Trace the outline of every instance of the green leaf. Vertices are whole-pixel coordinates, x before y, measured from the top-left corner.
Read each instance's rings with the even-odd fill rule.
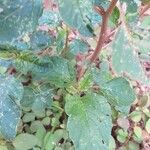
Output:
[[[60,57],[51,57],[51,62],[52,62],[49,68],[49,71],[47,75],[49,82],[59,87],[64,87],[65,85],[70,83],[74,81],[75,79],[75,77],[74,66],[65,59]]]
[[[145,16],[147,17],[144,17],[140,25],[141,28],[146,29],[150,29],[150,16]]]
[[[37,89],[36,93],[34,102],[32,106],[32,109],[34,113],[39,114],[45,111],[45,108],[50,108],[52,104],[53,98],[53,89],[50,89],[50,87],[45,85],[41,86],[40,86],[38,90]]]
[[[61,53],[65,45],[66,36],[66,32],[67,33],[65,29],[60,29],[58,32],[58,34],[56,40],[56,45],[57,47],[56,48],[59,54]]]
[[[79,87],[78,87],[80,91],[87,91],[91,88],[93,84],[92,79],[90,72],[86,72],[86,74],[80,79],[79,83]]]
[[[127,140],[128,134],[129,133],[125,130],[119,129],[117,135],[117,140],[122,143],[123,143]]]
[[[139,147],[138,143],[134,143],[136,142],[129,141],[128,149],[131,150],[140,150],[140,145]]]
[[[109,150],[115,150],[116,149],[116,145],[115,140],[111,135],[111,138],[109,144]]]
[[[27,32],[31,32],[35,30],[38,23],[38,20],[39,18],[42,14],[42,0],[25,0],[27,1],[21,0],[16,0],[12,1],[10,0],[6,0],[4,1],[0,1],[0,7],[2,11],[0,13],[0,47],[8,47],[8,45],[11,45],[14,40],[20,36],[21,36]]]
[[[92,8],[92,4],[89,0],[85,0],[84,2],[81,0],[76,0],[72,1],[68,0],[56,0],[58,1],[59,9],[60,14],[64,22],[67,23],[70,27],[78,29],[79,32],[85,36],[91,36],[93,35],[90,31],[88,27],[89,23],[89,20],[87,18],[87,14],[89,14],[93,12]]]
[[[35,99],[35,95],[33,89],[30,87],[24,87],[24,92],[22,100],[21,99],[20,103],[23,108],[31,108],[33,104]]]
[[[114,39],[112,50],[112,61],[113,69],[120,75],[126,74],[131,78],[140,82],[141,82],[146,85],[150,85],[150,81],[148,80],[142,67],[140,61],[136,52],[133,45],[132,44],[128,39],[128,38],[124,30],[124,29],[120,28],[118,33],[115,40]]]
[[[126,3],[127,7],[127,13],[136,13],[138,8],[139,5],[140,7],[141,1],[139,0],[122,0],[120,1]]]
[[[137,123],[138,121],[139,123],[142,118],[142,112],[140,111],[133,111],[130,115],[131,120]]]
[[[105,98],[101,96],[94,93],[87,93],[85,96],[81,97],[77,95],[67,95],[65,100],[66,100],[65,110],[69,117],[68,120],[67,127],[69,131],[70,138],[71,138],[75,146],[76,150],[83,150],[100,149],[107,150],[111,136],[111,129],[112,125],[111,118],[111,111],[110,107]]]
[[[58,13],[50,10],[43,10],[43,13],[39,20],[39,25],[47,25],[51,28],[54,28],[58,26],[60,22],[60,17]]]
[[[36,137],[38,138],[38,144],[37,145],[41,147],[43,147],[44,142],[44,138],[46,134],[46,130],[44,126],[43,125],[43,129],[42,127],[38,129],[36,133]]]
[[[0,75],[0,96],[1,94],[0,103],[0,132],[4,138],[8,140],[12,140],[16,135],[16,131],[18,123],[20,118],[21,112],[19,107],[20,103],[21,98],[22,100],[23,92],[23,87],[21,83],[20,83],[15,79],[11,76],[4,76]]]
[[[38,131],[38,130],[42,130],[44,127],[41,121],[37,120],[35,121],[33,121],[30,126],[30,129],[32,133],[34,133]]]
[[[75,39],[71,41],[70,45],[69,49],[70,48],[69,52],[68,56],[69,54],[69,58],[75,58],[73,57],[80,53],[87,53],[90,48],[91,47],[87,44],[89,43],[87,43],[82,40],[78,39]]]
[[[75,75],[74,66],[65,59],[57,56],[49,57],[48,56],[42,57],[34,55],[31,53],[22,53],[24,54],[19,54],[15,60],[15,64],[14,64],[17,69],[25,74],[27,74],[27,72],[31,72],[34,76],[34,80],[45,80],[56,86],[60,87],[64,87],[67,84],[71,83],[75,79]]]
[[[26,133],[21,133],[23,134],[19,134],[15,139],[13,142],[13,144],[16,149],[17,150],[28,150],[34,147],[38,142],[38,138],[36,136]]]
[[[140,140],[141,139],[142,141],[142,129],[140,127],[136,126],[134,128],[134,133],[136,137]]]
[[[111,80],[104,84],[103,85],[101,90],[105,97],[109,100],[110,104],[114,105],[115,106],[130,106],[134,101],[136,99],[134,91],[131,87],[129,83],[125,78],[119,77],[120,78],[115,78]]]
[[[67,140],[68,136],[68,134],[66,130],[60,129],[58,130],[57,130],[53,133],[49,132],[47,133],[44,139],[44,149],[47,150],[53,150],[55,147],[63,137],[64,140]]]
[[[25,123],[31,122],[35,120],[35,116],[34,113],[27,113],[23,116],[22,121]]]
[[[110,25],[115,26],[119,25],[118,24],[119,19],[120,15],[120,13],[118,7],[115,7],[110,17],[110,21],[109,19]]]
[[[90,0],[93,1],[94,5],[99,6],[101,6],[105,9],[107,9],[110,3],[108,0]]]

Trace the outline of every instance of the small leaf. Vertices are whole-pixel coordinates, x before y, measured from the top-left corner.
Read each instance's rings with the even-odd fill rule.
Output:
[[[146,126],[145,127],[148,133],[150,134],[150,119],[146,122]]]
[[[13,144],[16,149],[17,150],[27,150],[33,148],[36,144],[37,146],[38,141],[37,137],[33,135],[26,133],[21,133],[23,134],[19,134],[15,139],[13,142]]]
[[[129,142],[128,149],[131,150],[140,150],[140,148],[138,144],[134,142],[130,141]]]
[[[63,138],[65,141],[67,136],[68,138],[68,134],[65,130],[59,129],[60,130],[56,130],[54,133],[54,134],[49,132],[47,133],[44,139],[44,149],[47,150],[53,150],[54,148],[62,138]]]
[[[34,113],[27,113],[23,116],[22,120],[24,123],[31,122],[35,120],[35,116]]]
[[[138,139],[142,139],[142,129],[140,127],[136,126],[134,128],[134,133]]]
[[[128,136],[128,132],[125,130],[119,129],[117,133],[117,139],[119,142],[124,143],[126,140]]]
[[[141,120],[142,116],[142,112],[140,111],[133,111],[130,115],[131,120],[133,120],[135,122],[139,122]]]

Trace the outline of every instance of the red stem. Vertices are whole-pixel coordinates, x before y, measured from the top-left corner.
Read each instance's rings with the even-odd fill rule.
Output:
[[[91,63],[93,63],[98,56],[100,52],[102,49],[104,43],[106,39],[106,34],[107,28],[109,17],[111,14],[114,8],[115,7],[118,0],[112,0],[109,7],[106,11],[102,17],[102,22],[101,31],[100,33],[98,42],[94,52],[91,57],[90,60]]]
[[[109,17],[111,14],[114,8],[115,7],[118,0],[112,0],[107,10],[105,12],[100,6],[99,8],[95,7],[99,14],[102,15],[102,22],[101,31],[99,37],[99,41],[98,39],[97,45],[93,53],[90,57],[91,58],[86,58],[90,60],[90,64],[91,64],[95,61],[103,47],[103,45],[105,42],[107,38],[106,34],[108,23]],[[78,75],[78,82],[81,79],[87,70],[89,68],[86,68],[82,67],[79,72]]]
[[[145,6],[144,7],[141,11],[140,14],[141,17],[149,8],[150,10],[150,2]]]

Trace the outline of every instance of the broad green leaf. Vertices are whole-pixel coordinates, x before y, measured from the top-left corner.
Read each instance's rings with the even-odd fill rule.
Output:
[[[109,150],[115,150],[116,149],[116,145],[115,140],[111,135],[111,138],[109,144]]]
[[[19,134],[15,139],[13,142],[13,144],[16,149],[17,150],[28,150],[32,148],[36,145],[37,145],[38,141],[38,138],[36,136],[26,133],[21,133],[23,134]]]
[[[130,106],[134,101],[136,97],[135,96],[134,90],[131,87],[128,81],[125,79],[121,77],[117,78],[115,78],[109,81],[102,85],[101,90],[105,97],[109,100],[110,104],[111,104],[115,106]]]
[[[31,72],[34,76],[34,79],[37,80],[46,80],[52,84],[53,84],[59,87],[63,87],[71,82],[75,79],[75,74],[73,65],[70,63],[65,59],[57,56],[49,57],[48,56],[42,57],[34,55],[31,53],[22,53],[24,54],[19,54],[15,60],[13,61],[15,61],[14,65],[17,69],[18,70],[25,74],[27,74],[27,72]]]
[[[10,42],[12,42],[17,38],[27,32],[31,32],[35,30],[36,26],[37,26],[39,17],[42,15],[42,0],[25,0],[27,1],[21,0],[16,0],[12,1],[10,0],[6,0],[4,1],[0,1],[0,7],[2,11],[0,13],[0,47],[7,47],[13,43]]]
[[[3,138],[8,139],[6,140],[11,140],[15,137],[16,133],[17,126],[20,118],[21,112],[19,107],[20,103],[20,101],[22,98],[23,92],[23,88],[21,84],[11,76],[4,76],[0,75],[0,96],[1,94],[0,103],[0,133],[2,134]]]
[[[112,61],[113,69],[120,75],[126,74],[131,78],[140,82],[141,82],[146,85],[150,85],[150,81],[148,80],[142,67],[139,59],[134,47],[130,41],[129,41],[127,36],[124,30],[125,29],[120,28],[120,29],[116,37],[116,38],[113,43],[112,52]]]
[[[75,146],[76,150],[90,150],[95,149],[99,150],[100,149],[107,150],[111,136],[111,129],[112,125],[111,118],[111,111],[110,107],[105,98],[101,96],[94,93],[86,93],[86,95],[82,97],[81,97],[77,95],[70,96],[72,95],[67,95],[65,101],[66,99],[66,103],[65,110],[69,117],[68,120],[67,127],[69,131],[70,138],[71,138]]]
[[[86,14],[89,14],[93,12],[92,7],[92,3],[88,0],[83,1],[81,0],[72,0],[74,1],[66,0],[56,0],[58,1],[59,9],[60,14],[64,22],[68,24],[71,27],[76,29],[82,34],[85,36],[92,36],[92,33],[90,32],[90,28],[88,27],[89,23],[89,21],[86,16],[88,15]]]

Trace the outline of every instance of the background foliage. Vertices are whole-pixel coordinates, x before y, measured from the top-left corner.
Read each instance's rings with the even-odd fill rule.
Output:
[[[149,72],[150,68],[150,45],[149,41],[150,37],[150,19],[149,12],[150,4],[149,0],[145,1],[135,0],[79,0],[44,0],[46,1],[38,0],[6,0],[0,2],[0,96],[0,150],[92,150],[113,150],[117,149],[122,150],[149,149],[150,139],[149,135],[150,131],[150,76]]]

